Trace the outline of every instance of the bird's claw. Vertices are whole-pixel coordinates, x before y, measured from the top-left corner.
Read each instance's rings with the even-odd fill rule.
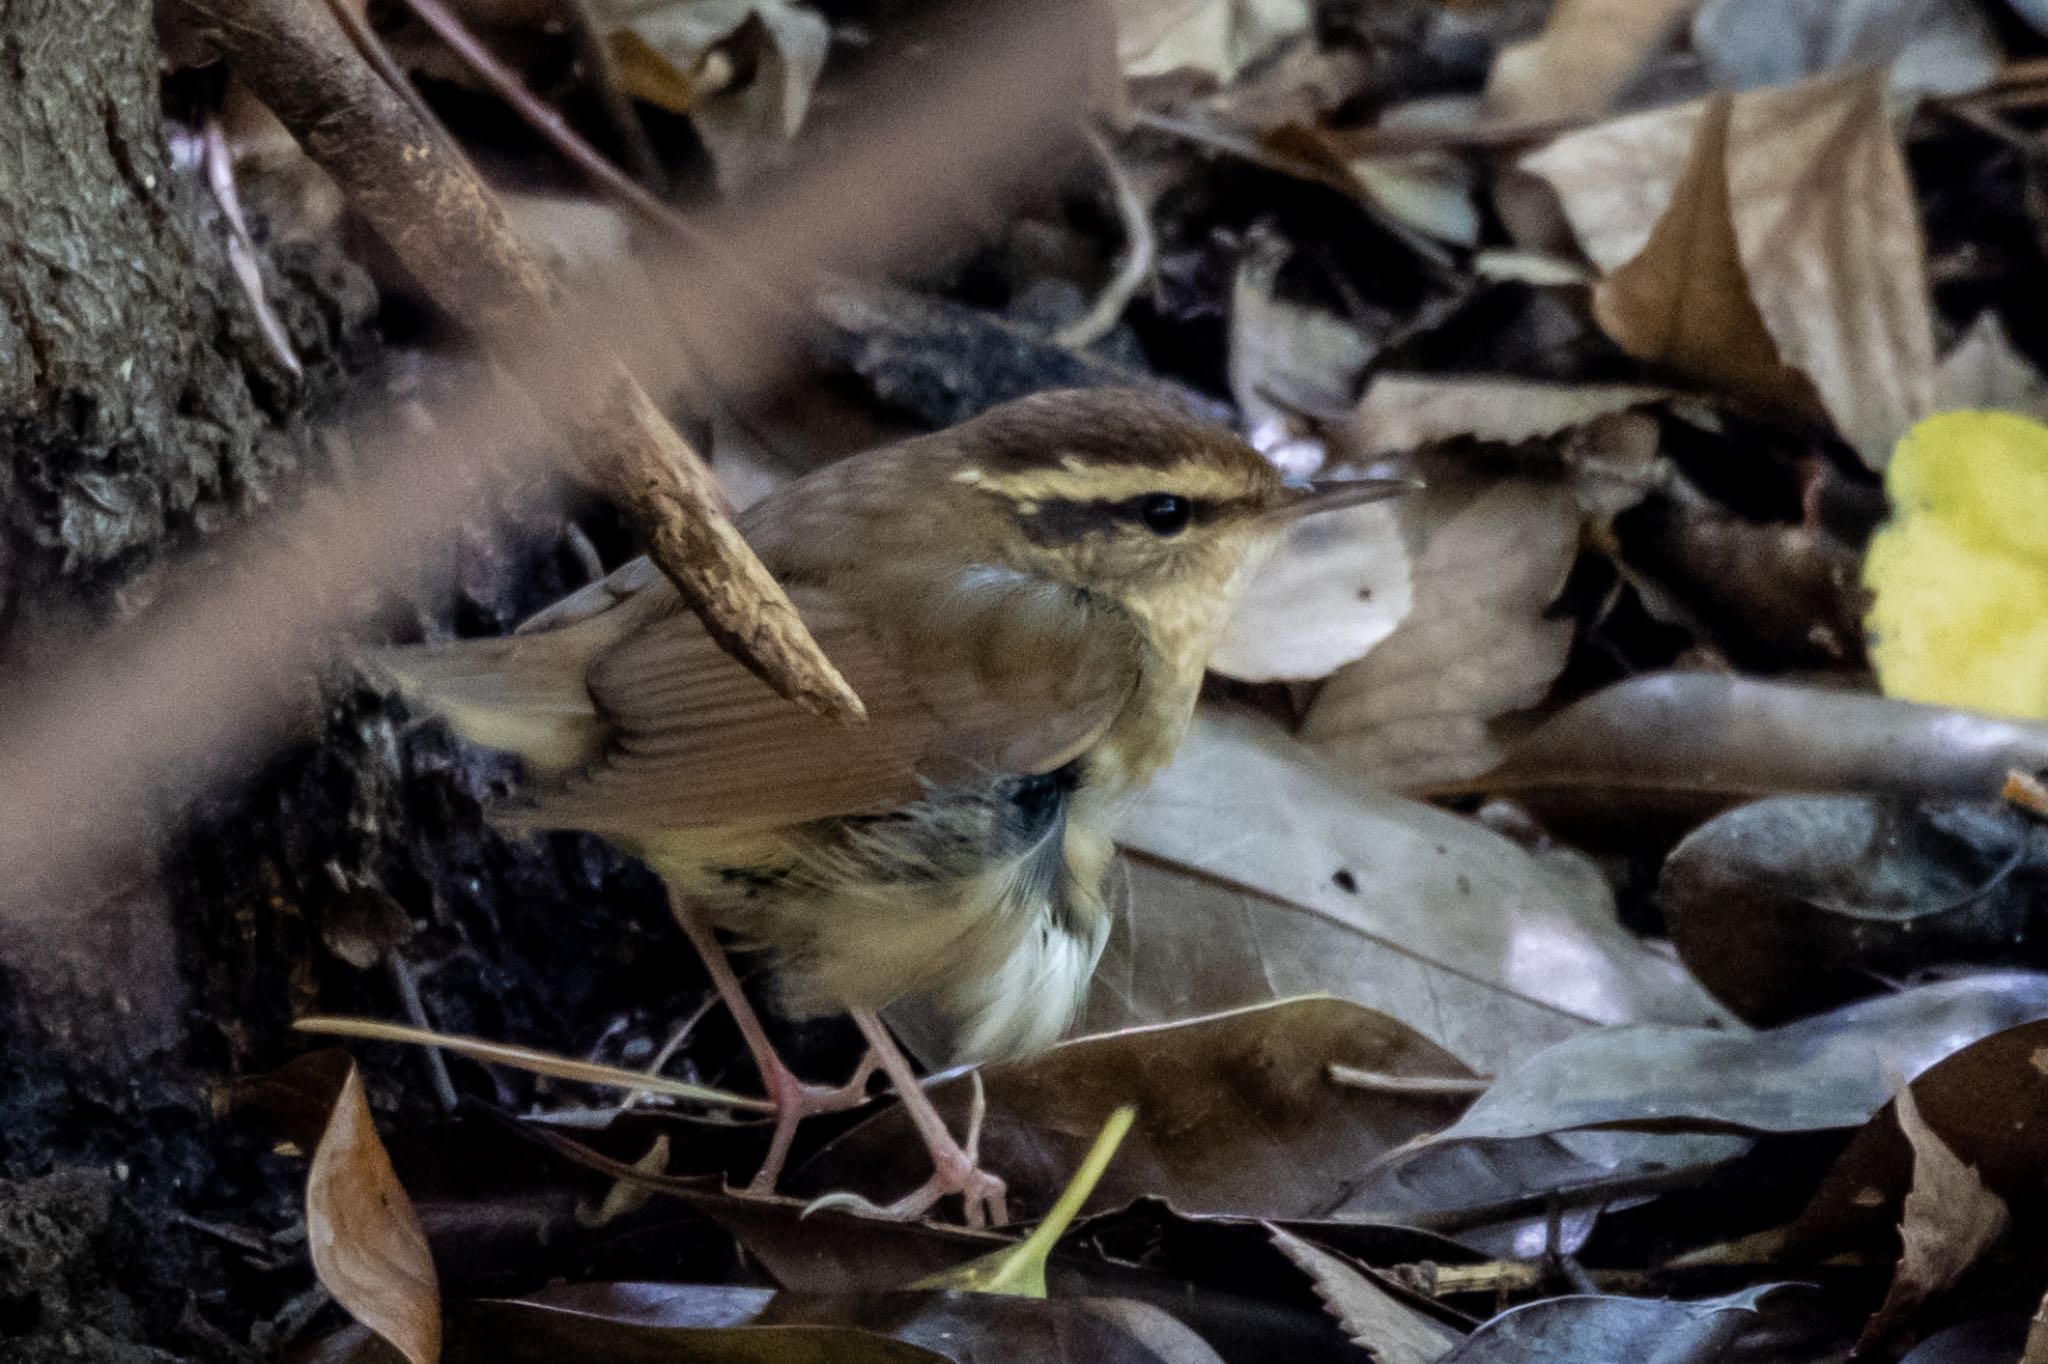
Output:
[[[937,1171],[921,1188],[890,1204],[880,1205],[856,1193],[842,1191],[823,1195],[804,1206],[803,1217],[822,1210],[840,1210],[877,1220],[908,1222],[921,1218],[943,1198],[956,1193],[962,1196],[964,1222],[970,1227],[1000,1226],[1007,1222],[1006,1184],[999,1176],[972,1166],[952,1173]]]
[[[998,1176],[979,1167],[978,1147],[987,1102],[979,1071],[971,1073],[973,1093],[965,1141],[957,1144],[949,1138],[930,1147],[935,1172],[919,1189],[892,1203],[883,1206],[850,1191],[826,1194],[806,1205],[803,1216],[822,1209],[840,1209],[880,1220],[911,1221],[922,1217],[943,1198],[956,1193],[962,1197],[964,1222],[971,1227],[1001,1226],[1007,1222],[1006,1183]]]

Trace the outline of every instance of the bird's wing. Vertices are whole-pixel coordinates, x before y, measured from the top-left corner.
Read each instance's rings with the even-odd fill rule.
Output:
[[[987,774],[1047,771],[1076,756],[1107,725],[1134,685],[1137,655],[1103,633],[1078,627],[1031,631],[1030,606],[1060,594],[983,591],[946,596],[946,608],[880,628],[828,592],[802,588],[791,594],[813,635],[867,704],[868,722],[844,726],[815,717],[778,696],[716,645],[692,614],[678,608],[661,614],[597,657],[585,677],[604,729],[604,756],[589,768],[541,793],[519,823],[633,835],[711,826],[781,825],[840,815],[881,812],[914,801],[930,786]],[[1046,658],[1047,649],[1065,649],[1068,657]],[[1036,643],[1036,657],[1015,652]]]

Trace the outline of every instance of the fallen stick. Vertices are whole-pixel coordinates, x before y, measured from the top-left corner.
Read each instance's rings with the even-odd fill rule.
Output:
[[[724,514],[718,489],[704,461],[660,411],[617,353],[606,347],[592,355],[588,329],[578,329],[577,382],[563,383],[566,345],[535,342],[568,332],[566,291],[545,259],[516,234],[495,197],[469,166],[366,64],[326,8],[298,0],[186,0],[188,9],[239,77],[339,184],[352,207],[379,233],[437,304],[479,333],[492,353],[549,412],[573,472],[622,504],[652,558],[723,646],[782,695],[821,715],[846,721],[864,717],[861,701],[811,638],[791,603]]]

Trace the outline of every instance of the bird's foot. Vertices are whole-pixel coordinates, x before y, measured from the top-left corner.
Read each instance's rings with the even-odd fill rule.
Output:
[[[798,1124],[807,1117],[851,1109],[868,1101],[868,1082],[881,1065],[880,1058],[871,1050],[866,1053],[850,1080],[839,1086],[812,1085],[801,1080],[770,1051],[771,1062],[764,1067],[764,1085],[769,1099],[776,1105],[776,1119],[768,1153],[753,1180],[739,1193],[749,1197],[772,1197],[790,1149]]]
[[[935,1138],[922,1122],[934,1168],[931,1178],[916,1190],[891,1204],[879,1205],[853,1192],[823,1195],[806,1206],[805,1213],[836,1207],[883,1220],[910,1221],[923,1217],[941,1200],[956,1193],[962,1197],[964,1220],[969,1227],[1001,1226],[1007,1222],[1006,1183],[998,1176],[979,1167],[978,1145],[987,1104],[979,1073],[971,1073],[973,1097],[965,1143],[957,1142],[940,1125]],[[921,1091],[914,1091],[920,1101],[929,1106]]]

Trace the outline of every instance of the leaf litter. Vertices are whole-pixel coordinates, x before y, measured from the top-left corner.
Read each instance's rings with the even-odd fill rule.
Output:
[[[1931,412],[2048,412],[2038,259],[2041,47],[2000,0],[1314,5],[1294,0],[1117,0],[1098,15],[1104,123],[1052,193],[982,205],[978,241],[904,279],[824,282],[818,394],[718,401],[704,419],[736,502],[853,443],[962,418],[1003,397],[1073,382],[1141,382],[1232,421],[1290,477],[1419,476],[1425,492],[1298,526],[1242,599],[1179,757],[1122,815],[1118,911],[1079,1036],[1044,1054],[931,1077],[930,1096],[957,1126],[977,1080],[988,1096],[982,1152],[1026,1217],[1051,1211],[1080,1168],[1101,1176],[1082,1216],[1023,1236],[884,1223],[724,1189],[761,1150],[753,1077],[720,1021],[683,1030],[673,981],[602,1018],[547,1018],[429,989],[446,1029],[384,1030],[385,1039],[508,1032],[533,1046],[454,1038],[455,1069],[464,1105],[449,1122],[372,1046],[339,1089],[306,1171],[309,1259],[339,1306],[414,1364],[439,1359],[472,1359],[1224,1360],[1344,1356],[1396,1361],[1836,1359],[1863,1340],[1915,1359],[2021,1337],[2044,1295],[2039,1172],[2048,1108],[2039,826],[1995,801],[2009,774],[2048,770],[2048,731],[2030,720],[1882,695],[1865,656],[1855,567],[1892,512],[1881,477],[1902,437]],[[517,8],[488,17],[532,82],[586,122],[613,79],[662,166],[704,202],[770,190],[841,135],[849,66],[875,65],[920,82],[941,58],[884,6],[610,1],[586,6],[614,70]],[[922,1178],[903,1106],[885,1096],[804,1126],[791,1190],[885,1196]],[[632,258],[629,219],[501,156],[520,221],[574,272]],[[399,59],[483,102],[449,53],[397,44]],[[447,1168],[483,1130],[500,1148],[488,1190]],[[790,1024],[805,1069],[850,1065],[810,1024]],[[1135,1108],[1115,1159],[1087,1155],[1104,1122]],[[384,1346],[341,1330],[325,1357],[370,1361]],[[648,1096],[629,1113],[591,1095],[636,1080]],[[461,948],[407,938],[460,977]],[[591,559],[616,555],[616,530],[592,521]]]

